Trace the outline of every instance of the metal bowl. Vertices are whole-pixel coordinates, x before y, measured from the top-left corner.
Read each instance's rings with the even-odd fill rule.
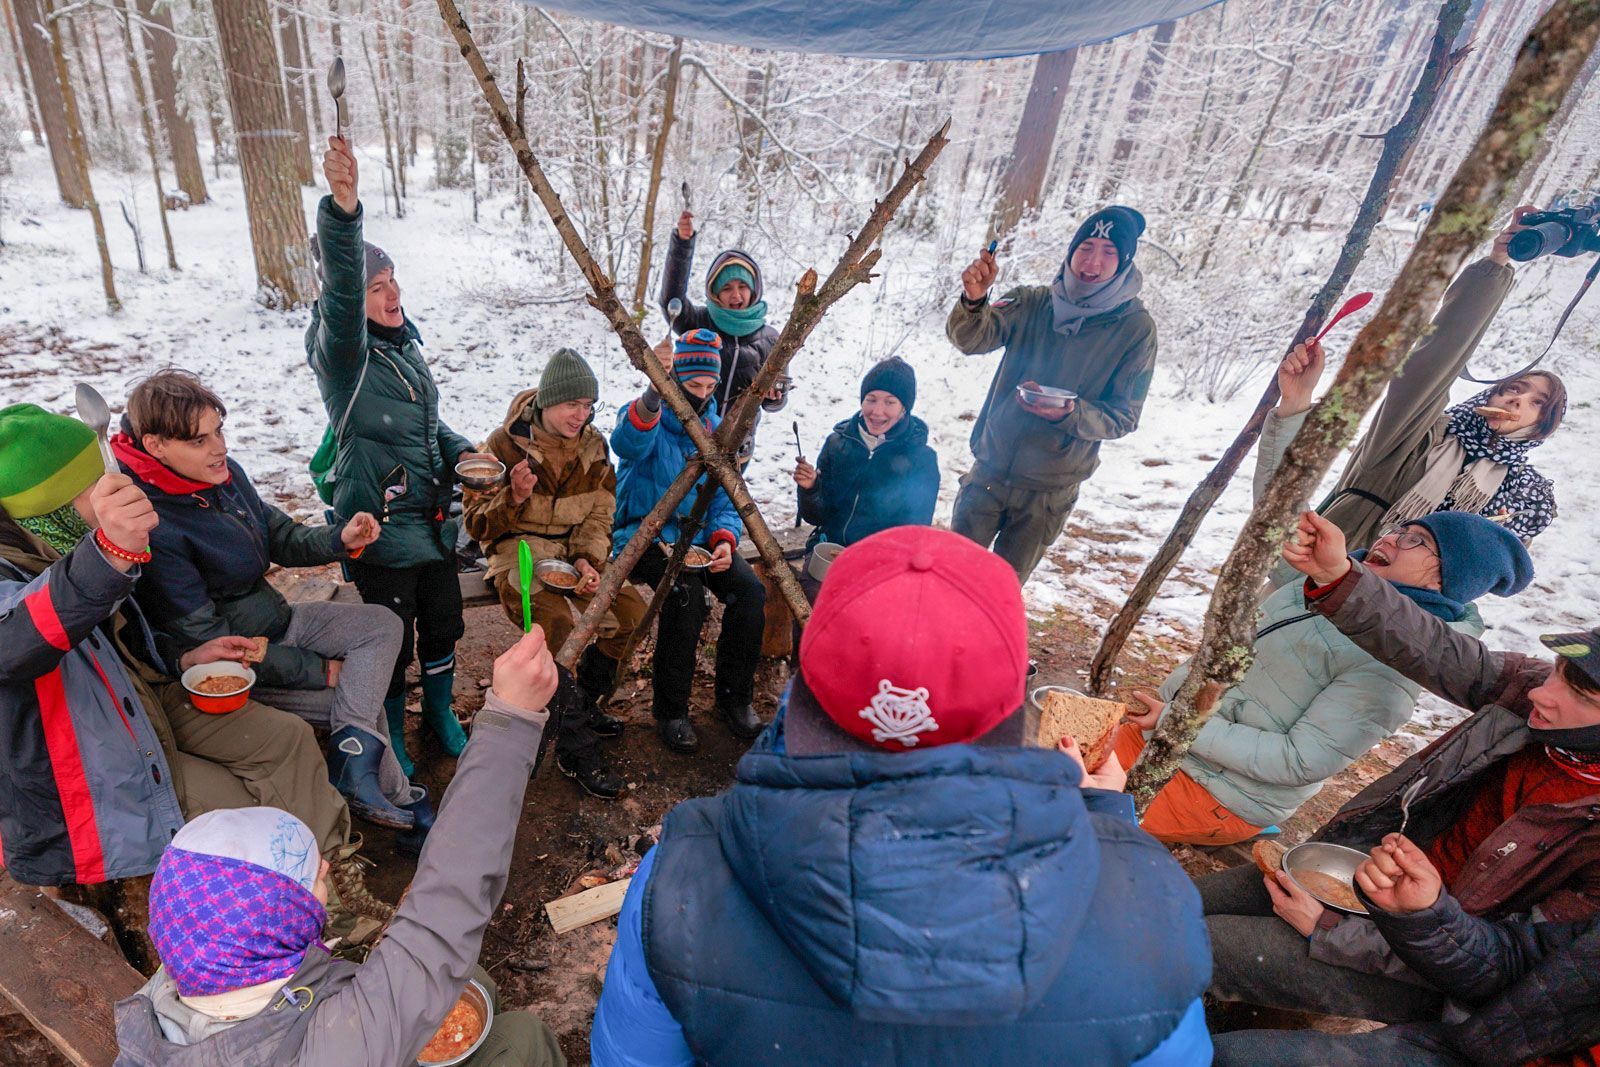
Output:
[[[1300,875],[1313,872],[1330,876],[1353,886],[1355,870],[1369,857],[1366,853],[1348,847],[1321,842],[1304,842],[1289,849],[1284,855],[1283,867],[1295,884],[1325,905],[1350,914],[1364,915],[1369,913],[1364,907],[1351,908],[1328,899],[1303,882]]]
[[[462,461],[455,466],[455,472],[461,484],[466,488],[482,491],[496,488],[501,484],[506,472],[506,466],[498,460],[476,458]]]
[[[1029,387],[1018,385],[1018,394],[1024,401],[1035,406],[1065,408],[1068,402],[1077,398],[1077,394],[1069,389],[1044,386]]]
[[[843,545],[830,542],[819,542],[812,550],[806,563],[807,573],[818,582],[822,582],[829,568],[833,562],[844,549]]]
[[[1087,695],[1078,690],[1070,687],[1059,685],[1042,685],[1029,690],[1027,697],[1028,704],[1035,712],[1043,712],[1042,697],[1051,692],[1062,692],[1082,697]]]
[[[577,584],[582,580],[582,575],[574,566],[557,559],[546,559],[536,564],[533,572],[542,585],[554,592],[566,595],[574,595]],[[569,576],[573,579],[572,585],[564,585],[552,580],[552,576],[558,574]]]
[[[418,1058],[417,1063],[420,1067],[449,1067],[463,1063],[475,1053],[485,1042],[492,1026],[495,1013],[493,1003],[486,990],[475,978],[469,978],[458,1002],[465,1000],[470,1001],[478,1009],[483,1020],[482,1030],[474,1042],[461,1054],[447,1059],[437,1060]]]
[[[685,557],[683,568],[687,570],[704,570],[710,566],[712,559],[710,551],[700,546],[691,545]],[[675,546],[670,542],[660,541],[661,548],[670,556]]]

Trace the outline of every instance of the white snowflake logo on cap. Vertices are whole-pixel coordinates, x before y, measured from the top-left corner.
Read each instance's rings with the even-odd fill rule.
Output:
[[[1094,224],[1093,230],[1090,236],[1093,238],[1105,239],[1110,240],[1114,223],[1113,220],[1106,219],[1098,221]]]
[[[940,729],[927,703],[929,692],[926,688],[908,689],[896,687],[886,678],[879,682],[877,694],[873,697],[868,707],[861,710],[859,716],[873,723],[872,737],[877,742],[898,741],[908,748],[918,744],[920,734]]]

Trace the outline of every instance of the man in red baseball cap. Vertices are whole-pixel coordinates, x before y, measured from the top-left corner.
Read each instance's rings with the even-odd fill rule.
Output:
[[[1024,747],[1027,628],[1018,581],[1008,564],[957,534],[926,527],[899,527],[846,548],[829,570],[801,645],[799,670],[776,720],[739,764],[735,785],[721,796],[687,801],[668,814],[660,842],[642,861],[624,904],[591,1039],[595,1067],[653,1064],[965,1064],[990,1061],[1001,1047],[1007,1063],[1184,1064],[1210,1060],[1200,996],[1209,980],[1210,954],[1193,886],[1167,852],[1135,825],[1115,769],[1106,780],[1089,780],[1069,753]]]

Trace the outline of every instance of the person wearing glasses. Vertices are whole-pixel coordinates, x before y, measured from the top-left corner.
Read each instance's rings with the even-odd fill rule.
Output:
[[[1245,841],[1289,817],[1328,780],[1395,731],[1410,718],[1421,687],[1366,653],[1307,603],[1317,592],[1291,579],[1269,593],[1259,609],[1254,661],[1241,681],[1222,693],[1176,774],[1146,811],[1141,826],[1162,842],[1217,846]],[[1356,553],[1367,568],[1441,623],[1472,638],[1482,633],[1485,625],[1472,603],[1483,595],[1513,596],[1533,579],[1533,565],[1521,541],[1504,526],[1474,514],[1445,510],[1384,530],[1369,550]],[[1154,696],[1134,690],[1136,712],[1120,728],[1115,747],[1123,766],[1131,766],[1187,675],[1187,662],[1171,673]],[[1257,496],[1264,492],[1287,449],[1287,438],[1268,448],[1264,438],[1253,483]]]

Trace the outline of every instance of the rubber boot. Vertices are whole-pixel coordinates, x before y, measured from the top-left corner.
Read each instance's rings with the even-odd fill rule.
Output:
[[[395,847],[398,851],[413,857],[420,855],[425,840],[435,821],[435,813],[428,796],[428,792],[425,786],[413,784],[411,787],[413,799],[400,807],[411,813],[415,821],[412,829],[396,837]]]
[[[346,800],[353,814],[377,825],[407,831],[415,825],[413,815],[388,801],[379,787],[378,769],[382,752],[381,743],[361,729],[348,725],[330,737],[327,759],[330,781]]]
[[[409,779],[415,776],[415,767],[406,750],[404,732],[406,707],[404,695],[385,698],[384,705],[391,747],[401,769]]]
[[[454,672],[453,656],[446,662],[452,665],[432,674],[425,664],[422,675],[422,714],[424,722],[436,736],[447,753],[453,757],[459,756],[466,746],[467,736],[452,709]]]

